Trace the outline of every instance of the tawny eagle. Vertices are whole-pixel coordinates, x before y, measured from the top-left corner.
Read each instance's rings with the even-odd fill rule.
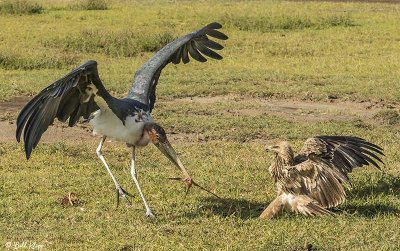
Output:
[[[279,215],[282,211],[287,210],[309,216],[319,216],[333,213],[326,209],[338,206],[345,201],[346,194],[345,189],[345,185],[350,183],[348,175],[353,169],[353,168],[371,164],[380,169],[379,162],[383,163],[379,155],[384,155],[382,148],[361,138],[346,136],[317,136],[306,140],[299,154],[295,157],[291,148],[288,142],[282,141],[274,145],[266,147],[266,150],[275,154],[275,158],[269,169],[277,187],[277,196],[262,213],[260,217],[266,219],[271,219]]]

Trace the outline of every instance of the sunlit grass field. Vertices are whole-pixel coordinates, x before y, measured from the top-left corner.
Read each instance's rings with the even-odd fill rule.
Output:
[[[132,207],[125,206],[122,200],[118,209],[113,183],[95,153],[99,137],[79,137],[64,129],[50,141],[38,145],[29,161],[25,160],[22,144],[0,138],[0,251],[24,243],[42,245],[44,250],[325,250],[400,250],[400,114],[400,5],[391,3],[263,1],[90,1],[106,4],[96,10],[89,10],[84,1],[45,0],[33,9],[35,13],[11,13],[0,0],[0,101],[13,101],[15,97],[33,95],[78,65],[89,59],[97,60],[100,75],[106,87],[116,96],[123,97],[128,92],[135,70],[162,46],[176,38],[214,21],[219,21],[230,40],[224,41],[223,61],[210,60],[206,63],[191,62],[186,65],[169,66],[164,69],[159,82],[153,118],[165,128],[179,156],[198,182],[225,199],[220,201],[194,187],[184,199],[184,185],[168,179],[180,174],[153,145],[139,150],[136,165],[142,188],[157,218],[148,219],[129,173],[130,150],[123,143],[107,142],[103,152],[113,171],[125,189],[135,194]],[[347,202],[335,209],[336,217],[309,218],[288,214],[271,221],[257,219],[264,207],[274,198],[276,191],[267,169],[273,158],[264,151],[265,145],[279,139],[289,140],[298,152],[305,139],[314,135],[355,135],[376,143],[385,149],[383,172],[371,167],[358,169],[350,175],[353,183]],[[299,104],[330,105],[343,109],[339,111],[326,110],[289,109],[293,101]],[[289,115],[271,111],[268,103],[287,102]],[[13,126],[18,111],[6,112],[0,110],[0,121],[9,121],[8,128]],[[63,205],[62,198],[70,192],[75,193],[80,201],[76,206]],[[91,134],[82,129],[82,134]]]

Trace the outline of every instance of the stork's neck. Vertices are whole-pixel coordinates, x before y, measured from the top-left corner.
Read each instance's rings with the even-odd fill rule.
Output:
[[[104,99],[106,101],[113,99],[114,97],[103,87],[104,88],[99,88],[97,94],[98,95]]]
[[[98,84],[97,86],[96,84],[97,91],[97,95],[104,99],[107,103],[112,100],[115,99],[104,87],[103,84]],[[98,81],[102,82],[101,81],[100,78]]]
[[[117,98],[115,98],[103,87],[102,89],[101,87],[97,89],[96,95],[94,98],[96,103],[100,108],[103,112],[104,112],[110,109],[113,111],[116,110],[118,110],[118,108],[116,104]]]
[[[119,99],[114,97],[105,89],[103,84],[102,83],[102,82],[98,76],[93,77],[93,83],[94,83],[97,89],[97,91],[96,95],[100,96],[106,103],[109,108],[122,120],[125,120],[125,117],[121,117],[117,115],[120,115],[118,114],[125,111],[120,111],[126,109],[126,107],[122,104],[123,102]],[[100,103],[102,103],[101,100]]]

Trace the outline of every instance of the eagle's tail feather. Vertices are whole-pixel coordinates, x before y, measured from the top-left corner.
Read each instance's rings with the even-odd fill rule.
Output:
[[[295,198],[291,200],[289,204],[290,204],[292,211],[308,216],[315,216],[330,215],[334,215],[334,213],[324,208],[316,201],[309,197],[305,195],[298,195],[293,197]]]

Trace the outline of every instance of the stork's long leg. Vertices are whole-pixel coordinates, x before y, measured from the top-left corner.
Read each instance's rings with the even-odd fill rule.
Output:
[[[114,183],[116,188],[117,196],[117,208],[119,204],[119,196],[122,196],[130,205],[131,203],[128,198],[128,196],[133,196],[128,193],[121,187],[112,173],[108,165],[105,160],[104,156],[102,154],[101,150],[106,139],[106,136],[103,136],[98,147],[97,146],[96,152],[99,158],[102,162],[106,168]]]
[[[148,205],[143,193],[141,189],[138,181],[136,172],[135,167],[135,146],[133,146],[132,149],[131,169],[131,174],[136,186],[141,197],[144,203],[146,211],[146,216],[150,217],[154,217],[154,216],[149,206]]]

